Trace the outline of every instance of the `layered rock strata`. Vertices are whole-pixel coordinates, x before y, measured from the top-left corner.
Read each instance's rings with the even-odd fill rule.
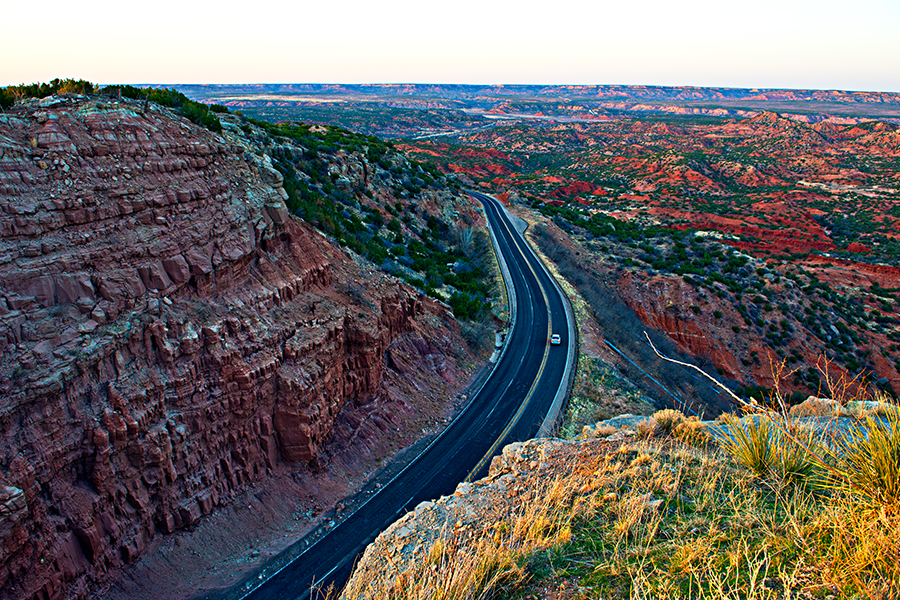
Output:
[[[314,462],[344,404],[378,397],[384,390],[386,355],[439,354],[455,344],[452,318],[443,306],[350,259],[315,230],[287,214],[281,176],[264,155],[198,127],[162,108],[131,102],[52,97],[0,116],[0,421],[0,598],[80,597],[143,552],[155,537],[191,526],[253,482],[266,478],[286,462]],[[439,328],[445,336],[441,350],[424,340]],[[435,371],[456,377],[438,356]]]

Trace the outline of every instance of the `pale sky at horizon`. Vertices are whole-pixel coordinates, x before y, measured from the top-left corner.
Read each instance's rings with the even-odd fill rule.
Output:
[[[99,83],[322,83],[627,84],[770,88],[835,89],[900,92],[900,0],[760,0],[748,5],[709,0],[646,0],[641,4],[560,0],[554,3],[502,3],[491,0],[431,4],[409,0],[298,2],[291,5],[263,0],[239,9],[182,0],[135,3],[107,0],[46,0],[40,4],[16,2],[3,7],[4,32],[0,38],[0,86],[72,77]]]

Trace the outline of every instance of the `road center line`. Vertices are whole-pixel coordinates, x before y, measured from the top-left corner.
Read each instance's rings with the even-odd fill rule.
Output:
[[[545,348],[540,367],[529,390],[514,416],[487,452],[465,478],[464,482],[471,482],[472,478],[481,470],[486,462],[492,458],[497,448],[505,439],[511,429],[518,421],[521,415],[528,404],[540,380],[549,356],[549,346],[545,343]],[[549,335],[552,330],[552,317],[549,312],[549,299],[542,283],[521,245],[519,239],[511,232],[506,217],[502,215],[500,220],[509,237],[514,243],[516,248],[525,261],[540,289],[546,306],[548,310],[548,334],[547,343],[549,340]]]

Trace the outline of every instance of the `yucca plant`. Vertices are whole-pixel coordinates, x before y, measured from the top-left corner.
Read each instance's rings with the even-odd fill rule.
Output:
[[[822,460],[820,451],[812,433],[798,430],[792,423],[779,420],[773,424],[774,430],[772,471],[783,483],[794,484],[807,484],[818,472]]]
[[[831,479],[835,486],[846,488],[852,495],[867,504],[900,510],[900,410],[890,410],[882,417],[868,417],[864,426],[853,424],[848,432],[835,440],[836,470]]]
[[[762,478],[768,476],[771,470],[774,456],[773,443],[773,434],[770,422],[766,417],[762,416],[743,421],[731,414],[724,414],[721,419],[722,425],[714,426],[714,436],[719,446],[737,462],[747,467],[758,477]]]
[[[825,463],[824,452],[819,446],[812,432],[800,430],[795,423],[781,415],[775,416],[763,414],[742,421],[730,413],[722,416],[723,425],[715,427],[714,437],[721,448],[737,462],[749,468],[758,478],[774,478],[778,483],[797,484],[808,484]]]

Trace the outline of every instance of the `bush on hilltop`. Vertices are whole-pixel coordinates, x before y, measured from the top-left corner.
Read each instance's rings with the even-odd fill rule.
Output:
[[[220,133],[222,129],[221,123],[214,113],[228,113],[227,107],[220,105],[210,106],[191,100],[183,94],[173,89],[140,88],[128,85],[113,85],[102,88],[90,82],[79,79],[57,79],[45,83],[24,84],[0,88],[0,109],[10,109],[17,101],[27,98],[43,98],[57,94],[68,94],[91,95],[102,93],[110,95],[120,95],[127,98],[152,101],[157,104],[174,109],[187,119],[216,133]]]
[[[57,94],[73,94],[86,95],[95,94],[98,88],[95,84],[81,79],[61,79],[57,78],[47,83],[40,83],[24,84],[0,88],[0,109],[6,109],[11,107],[18,101],[25,98],[42,98]]]

